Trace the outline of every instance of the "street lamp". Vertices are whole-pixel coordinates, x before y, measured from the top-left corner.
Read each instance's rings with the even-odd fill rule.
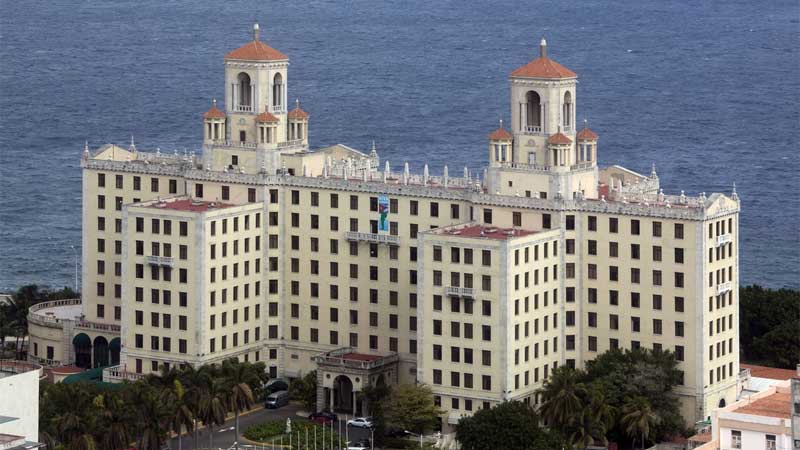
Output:
[[[70,247],[73,251],[75,259],[75,289],[76,295],[79,291],[78,284],[79,273],[78,262],[78,255],[77,250],[74,245],[70,245]]]

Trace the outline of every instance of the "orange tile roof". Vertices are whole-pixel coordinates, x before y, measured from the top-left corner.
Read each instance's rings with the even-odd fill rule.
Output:
[[[547,142],[550,144],[571,144],[572,140],[567,136],[560,132],[559,132],[555,134],[554,134],[549,137]]]
[[[510,133],[502,127],[489,134],[489,140],[512,140],[513,138],[512,134]]]
[[[225,118],[226,116],[224,112],[219,109],[214,104],[208,111],[204,113],[204,119],[212,119]]]
[[[560,79],[569,78],[576,78],[577,74],[567,68],[545,56],[542,56],[518,68],[511,73],[511,77],[536,78]]]
[[[732,411],[737,413],[788,419],[790,417],[791,405],[791,394],[787,392],[777,392],[768,396],[761,398],[737,408]]]
[[[309,117],[308,113],[307,113],[298,106],[297,107],[288,113],[288,118],[293,119],[306,119]]]
[[[254,40],[226,54],[224,59],[229,60],[269,61],[273,61],[288,60],[288,56],[258,40]]]
[[[270,113],[265,111],[257,116],[256,121],[259,122],[279,122],[279,120],[277,117]]]
[[[751,376],[755,377],[779,380],[788,380],[798,375],[795,370],[776,368],[771,367],[747,364],[740,364],[740,368],[750,370]]]
[[[584,127],[577,135],[577,139],[580,140],[597,140],[599,136],[587,127]]]

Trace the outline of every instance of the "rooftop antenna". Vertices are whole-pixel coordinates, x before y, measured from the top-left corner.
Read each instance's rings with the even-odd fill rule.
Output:
[[[136,152],[136,148],[133,135],[131,135],[131,140],[129,148],[129,151],[134,152]]]

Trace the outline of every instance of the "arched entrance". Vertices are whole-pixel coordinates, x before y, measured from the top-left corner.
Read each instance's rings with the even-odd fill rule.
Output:
[[[75,359],[75,365],[82,368],[87,369],[91,369],[92,349],[92,345],[91,340],[88,335],[81,333],[75,336],[72,342],[74,347]]]
[[[110,354],[110,365],[117,365],[120,363],[120,359],[121,341],[119,337],[111,339],[109,346]]]
[[[353,415],[353,384],[349,377],[341,375],[334,379],[334,391],[333,396],[334,400],[333,407],[333,411],[338,411],[347,412]]]
[[[106,338],[102,336],[99,336],[95,338],[93,346],[93,357],[94,355],[93,364],[93,368],[103,367],[107,367],[109,364],[109,346],[108,342]]]

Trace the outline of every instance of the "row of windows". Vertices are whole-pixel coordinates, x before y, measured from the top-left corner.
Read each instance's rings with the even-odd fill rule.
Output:
[[[732,266],[728,266],[726,274],[726,268],[718,269],[714,272],[709,272],[708,277],[708,283],[709,287],[714,285],[715,274],[716,276],[716,284],[724,283],[727,281],[733,281]]]
[[[663,335],[663,323],[662,319],[652,319],[652,326],[651,331],[653,335]],[[609,314],[608,327],[611,330],[619,330],[620,326],[619,314]],[[684,337],[685,333],[685,323],[682,321],[674,321],[674,326],[673,328],[675,337]],[[590,328],[598,328],[598,313],[594,312],[587,312],[587,326]],[[632,332],[641,332],[641,318],[637,316],[633,316],[629,318],[631,324],[630,328]],[[576,325],[575,311],[566,311],[566,317],[565,321],[567,327],[572,327]]]
[[[105,305],[101,304],[96,304],[96,314],[98,318],[105,318]],[[114,320],[118,321],[121,320],[121,306],[114,306]],[[51,357],[47,359],[52,359]]]
[[[228,229],[229,219],[225,218],[218,221],[213,219],[210,223],[210,227],[209,231],[211,236],[217,236],[217,223],[220,222],[221,234],[228,234]],[[251,226],[251,214],[247,214],[241,217],[244,219],[241,221],[244,229],[246,231],[250,230]],[[240,217],[233,217],[231,221],[233,233],[239,232],[240,226]],[[261,227],[261,213],[255,213],[253,216],[254,228],[259,230]]]
[[[630,292],[630,308],[641,308],[641,294],[638,292]],[[685,305],[684,297],[676,296],[673,298],[674,312],[684,312]],[[662,310],[663,304],[663,297],[659,294],[652,294],[652,310]],[[598,292],[596,288],[588,288],[587,293],[587,302],[590,304],[598,304]],[[608,290],[609,305],[614,306],[619,306],[619,290]],[[575,287],[566,287],[566,301],[570,303],[575,301]]]
[[[172,235],[172,220],[164,219],[152,218],[150,222],[150,232],[153,234],[157,234]],[[142,217],[136,217],[135,222],[136,232],[141,233],[145,231],[145,219]],[[184,221],[179,221],[179,236],[188,236],[188,222]]]
[[[473,328],[473,324],[467,322],[463,323],[456,321],[450,321],[450,337],[470,339],[474,339]],[[481,335],[481,340],[489,342],[492,340],[492,327],[489,325],[480,325]],[[432,323],[432,334],[435,336],[442,336],[442,320],[434,319]]]
[[[219,314],[220,320],[220,326],[223,327],[227,326],[228,320],[228,311],[224,311]],[[231,312],[232,324],[235,325],[239,323],[239,309],[237,308],[230,311]],[[250,319],[250,306],[245,306],[242,310],[243,316],[242,320],[247,323]],[[216,322],[217,314],[211,314],[209,326],[212,331],[216,328]],[[255,315],[254,319],[260,319],[260,305],[255,305]]]
[[[168,179],[168,192],[175,195],[178,191],[178,179]],[[150,191],[158,194],[160,179],[155,177],[150,177]],[[123,175],[116,174],[115,177],[115,189],[124,189],[124,179]],[[98,173],[97,185],[101,188],[106,188],[106,173]],[[132,178],[134,191],[141,191],[141,176],[133,176]]]
[[[235,256],[239,255],[240,246],[239,245],[240,241],[237,239],[231,242],[232,255]],[[243,246],[243,252],[248,254],[251,250],[251,238],[245,238],[242,240]],[[217,259],[217,244],[210,244],[209,251],[210,259],[214,260]],[[260,236],[255,236],[253,240],[253,245],[252,247],[254,251],[261,251],[261,241]],[[224,258],[228,256],[228,242],[221,242],[220,247],[221,253],[220,257]]]
[[[308,295],[312,298],[320,298],[320,284],[315,282],[310,282]],[[330,300],[338,300],[340,296],[339,291],[339,286],[332,283],[329,287],[329,291],[328,295]],[[349,286],[349,301],[354,302],[359,302],[359,288],[356,286]],[[290,283],[290,295],[296,296],[300,296],[300,282],[293,279]],[[278,280],[269,280],[269,293],[274,294],[278,292]],[[413,270],[409,272],[409,284],[413,285],[417,285],[416,271]],[[377,275],[375,274],[376,278],[372,278],[372,271],[370,280],[377,280]],[[373,303],[377,303],[376,299]]]
[[[157,281],[163,278],[163,281],[170,282],[172,281],[172,273],[173,269],[169,267],[160,267],[156,265],[150,265],[150,279],[153,281]],[[185,285],[188,281],[188,270],[184,268],[178,268],[178,282]],[[135,277],[138,279],[144,279],[144,264],[139,263],[135,265]]]
[[[290,317],[293,319],[301,319],[300,305],[293,302],[290,306]],[[369,312],[369,325],[372,327],[380,327],[380,323],[379,312]],[[388,314],[388,325],[389,329],[398,329],[399,316],[396,314]],[[319,320],[319,309],[318,305],[309,305],[309,319],[315,321]],[[335,323],[339,323],[339,309],[332,306],[329,310],[329,321]],[[350,310],[349,315],[351,325],[358,325],[358,310]],[[409,329],[416,332],[417,326],[416,316],[409,316]]]
[[[219,272],[221,281],[226,281],[228,278],[228,269],[229,265],[225,264],[219,267]],[[240,270],[239,272],[240,263],[234,263],[230,265],[231,271],[231,276],[234,280],[239,277]],[[217,280],[218,267],[210,267],[209,281],[214,284]],[[253,261],[253,272],[257,274],[261,273],[261,259],[256,257]],[[242,264],[243,271],[242,276],[250,276],[250,261],[244,261]]]
[[[630,219],[629,226],[629,233],[632,235],[641,235],[641,223],[639,219]],[[598,229],[598,225],[597,216],[587,216],[587,230],[595,233]],[[676,239],[684,239],[684,225],[681,223],[674,223],[673,236]],[[619,219],[615,217],[609,217],[608,228],[610,233],[619,233]],[[662,222],[658,221],[652,221],[652,237],[662,237]],[[575,230],[575,215],[566,215],[565,226],[566,230]]]
[[[225,351],[228,347],[228,335],[224,335],[220,337],[220,351]],[[209,339],[209,350],[211,354],[217,351],[216,345],[217,341],[216,336]],[[231,334],[232,346],[234,348],[240,345],[239,341],[239,332],[235,332]],[[244,330],[243,335],[243,342],[241,345],[246,345],[250,343],[250,330]],[[253,329],[254,335],[254,341],[260,341],[260,327],[256,327]]]
[[[168,329],[172,329],[172,314],[167,313],[150,312],[151,319],[150,324],[151,327]],[[138,326],[144,326],[144,312],[141,310],[135,310],[135,324]],[[185,331],[187,330],[187,316],[183,315],[178,315],[178,330]]]
[[[514,299],[514,315],[517,316],[520,314],[520,299]],[[527,313],[529,312],[530,301],[530,297],[526,296],[523,300],[524,308],[524,312]],[[542,295],[543,303],[544,308],[548,307],[549,299],[549,292],[545,291]],[[534,310],[538,310],[540,306],[540,294],[534,294]],[[553,300],[552,304],[554,305],[558,304],[557,289],[553,289]],[[567,288],[569,293],[569,289],[572,289],[573,294],[574,294],[574,288]],[[574,295],[571,300],[574,301]]]
[[[663,259],[663,250],[661,246],[652,246],[651,257],[652,261],[660,263]],[[641,260],[641,248],[640,244],[630,244],[630,258],[634,260]],[[674,258],[673,259],[676,264],[684,264],[684,248],[674,248],[673,251]],[[609,244],[609,251],[608,256],[612,258],[619,258],[619,243],[612,241],[607,244]],[[598,255],[597,245],[598,241],[594,240],[587,240],[587,254],[593,256]],[[565,241],[567,254],[575,254],[575,239],[568,239]]]
[[[525,362],[529,362],[530,358],[530,346],[526,345],[522,350],[522,354]],[[535,359],[539,358],[540,353],[539,351],[540,347],[540,343],[536,342],[538,343],[534,343],[533,350],[533,358]],[[549,352],[549,341],[545,339],[542,343],[543,352],[544,356],[547,356]],[[514,365],[518,365],[521,363],[520,358],[520,349],[515,349],[514,356]],[[553,353],[557,352],[558,337],[552,337],[552,343]]]
[[[733,367],[733,362],[730,362],[726,365],[724,364],[716,368],[716,370],[713,369],[709,370],[709,385],[713,385],[715,383],[715,379],[714,375],[716,371],[716,383],[724,380],[730,376],[734,376]]]
[[[724,235],[733,232],[733,221],[731,217],[727,219],[717,220],[716,222],[708,224],[708,238],[710,239],[716,236]]]
[[[724,259],[727,257],[734,257],[732,252],[733,248],[733,244],[730,242],[719,246],[708,249],[709,256],[708,257],[708,262],[710,263]]]
[[[151,304],[161,304],[167,306],[173,305],[172,304],[173,291],[166,289],[161,290],[153,288],[150,289],[150,300]],[[188,307],[188,297],[187,293],[182,291],[178,293],[178,307]],[[141,287],[135,287],[135,301],[140,303],[144,302],[145,292],[145,288]]]
[[[729,291],[717,296],[713,296],[709,297],[708,302],[708,311],[713,312],[716,303],[716,309],[718,310],[726,306],[726,297],[727,299],[727,305],[732,307],[733,303],[733,291]]]
[[[594,280],[598,279],[598,266],[590,262],[587,267],[587,275],[588,279]],[[641,283],[641,270],[638,268],[631,268],[629,282],[635,284]],[[673,282],[674,287],[679,288],[684,288],[684,272],[674,272]],[[652,270],[652,284],[655,286],[661,286],[663,282],[662,270]],[[609,281],[619,282],[619,270],[618,266],[608,266]],[[573,269],[572,278],[574,278],[574,267]]]
[[[369,294],[369,299],[371,304],[379,304],[379,289],[370,289]],[[389,291],[389,306],[398,306],[399,293],[396,291]],[[278,316],[278,302],[270,302],[268,306],[269,308],[269,316],[274,317]],[[409,307],[413,309],[417,308],[417,294],[414,292],[409,293]],[[309,305],[310,311],[310,317],[314,320],[318,320],[318,305]],[[358,301],[357,288],[351,288],[351,295],[355,291],[355,296],[351,296],[351,301]],[[415,324],[415,316],[411,318]],[[213,305],[213,291],[212,293],[212,307]],[[292,305],[296,305],[294,302]]]
[[[168,337],[150,336],[150,350],[169,352],[172,352],[172,339]],[[144,349],[144,335],[140,334],[135,334],[135,348],[140,349]],[[178,353],[185,354],[187,353],[187,339],[178,339]]]
[[[230,291],[233,302],[239,300],[240,287],[242,288],[241,291],[245,300],[249,299],[251,291],[250,288],[250,283],[246,283],[240,286],[236,285],[229,288],[223,288],[219,290],[221,304],[226,304],[228,300],[228,294]],[[253,283],[253,296],[257,298],[261,295],[261,281],[257,281]],[[210,293],[210,306],[213,307],[217,305],[217,291],[213,289]],[[257,312],[260,305],[256,305]]]
[[[450,371],[450,387],[462,387],[467,389],[471,389],[475,388],[473,380],[473,373],[462,373],[454,371]],[[485,391],[492,391],[492,377],[489,375],[481,375],[481,389]],[[433,385],[442,385],[442,370],[438,369],[433,369]]]
[[[727,326],[726,323],[726,317],[721,317],[714,320],[709,321],[709,336],[714,336],[715,332],[715,323],[716,325],[716,332],[717,334],[725,332],[728,329],[733,329],[733,314],[729,314],[727,317]]]
[[[727,341],[727,349],[725,340],[709,345],[709,361],[711,361],[715,358],[715,354],[714,350],[716,349],[716,358],[719,358],[729,353],[733,353],[733,338],[729,338]]]
[[[380,341],[381,337],[377,335],[368,335],[369,348],[373,350],[380,350]],[[319,329],[312,327],[308,329],[308,341],[315,343],[320,342]],[[359,348],[359,334],[351,331],[348,335],[348,346],[355,348]],[[329,330],[328,343],[331,345],[340,345],[339,338],[339,332],[336,330]],[[395,337],[388,337],[388,350],[394,352],[399,352],[399,340]],[[289,339],[295,341],[300,341],[300,327],[296,326],[292,326],[288,328],[290,333]],[[269,335],[269,339],[278,339],[278,325],[270,325],[268,331]],[[417,342],[414,338],[409,341],[409,354],[417,354]]]

